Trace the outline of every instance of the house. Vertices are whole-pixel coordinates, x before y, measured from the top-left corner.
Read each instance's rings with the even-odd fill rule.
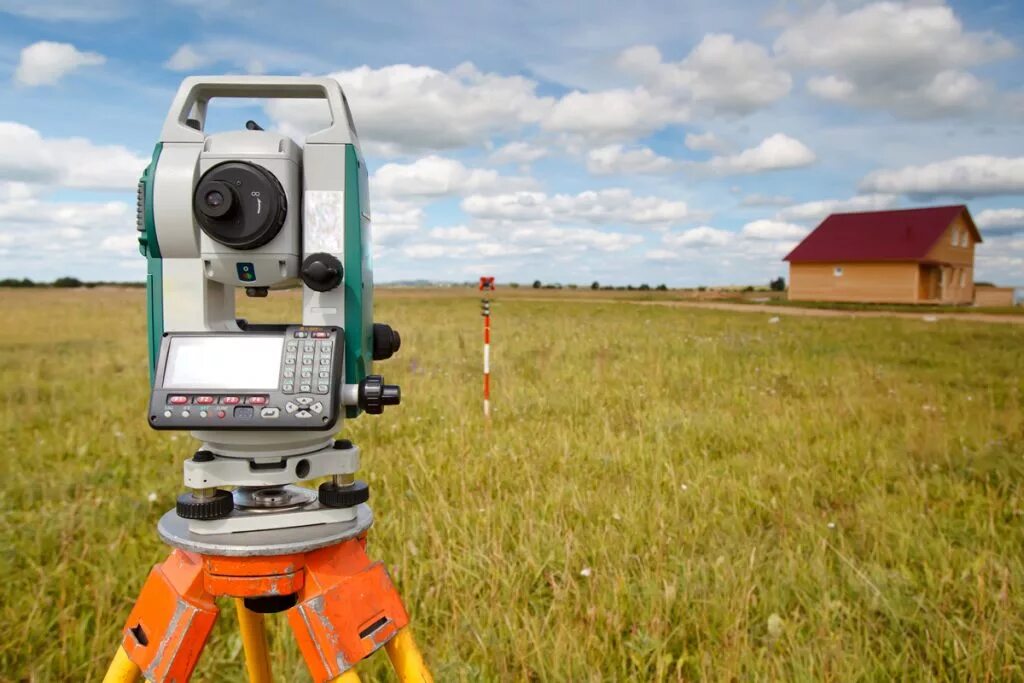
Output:
[[[913,209],[834,214],[827,218],[784,258],[790,265],[789,300],[883,303],[918,303],[971,304],[974,299],[974,248],[982,239],[965,205]]]
[[[1016,295],[1016,290],[1012,287],[998,287],[990,285],[977,284],[975,290],[975,296],[974,305],[981,307],[1007,307],[1015,305]]]

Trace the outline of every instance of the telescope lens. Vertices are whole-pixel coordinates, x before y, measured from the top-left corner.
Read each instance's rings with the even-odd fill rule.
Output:
[[[193,214],[202,231],[216,242],[235,249],[254,249],[267,243],[279,233],[284,224],[287,211],[287,199],[283,188],[272,172],[251,162],[239,161],[227,161],[212,167],[198,180],[193,195]]]

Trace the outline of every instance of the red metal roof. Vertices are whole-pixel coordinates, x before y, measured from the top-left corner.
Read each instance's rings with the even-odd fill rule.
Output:
[[[982,241],[965,205],[955,205],[912,209],[833,214],[828,217],[783,259],[792,262],[851,261],[922,261],[953,220],[963,213],[977,243]]]

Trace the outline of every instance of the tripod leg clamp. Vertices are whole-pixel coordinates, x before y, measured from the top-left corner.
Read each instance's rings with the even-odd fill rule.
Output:
[[[331,681],[390,641],[410,621],[400,597],[383,564],[379,562],[371,562],[365,553],[363,540],[355,540],[312,552],[307,557],[305,586],[300,594],[299,604],[288,611],[288,619],[314,681],[321,682]]]
[[[176,549],[164,562],[153,569],[146,581],[124,628],[122,645],[130,660],[138,666],[147,680],[157,683],[189,680],[218,615],[218,610],[211,595],[205,590],[203,559],[199,556]]]

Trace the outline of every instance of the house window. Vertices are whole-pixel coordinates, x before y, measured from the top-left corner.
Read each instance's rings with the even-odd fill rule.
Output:
[[[833,272],[834,276],[837,277],[841,277],[843,274],[843,267],[841,266],[835,266]]]
[[[959,241],[959,227],[954,227],[951,234],[951,246],[957,246]]]
[[[968,231],[964,230],[961,234],[960,246],[965,248],[969,246],[969,240]]]

